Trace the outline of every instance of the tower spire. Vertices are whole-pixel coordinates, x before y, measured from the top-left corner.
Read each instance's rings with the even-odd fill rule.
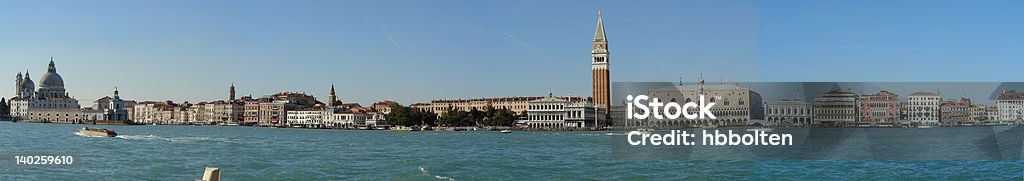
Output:
[[[229,101],[234,101],[236,97],[235,94],[235,87],[233,83],[234,82],[231,82],[229,93],[230,94],[229,97]]]
[[[327,105],[329,107],[334,107],[337,100],[337,98],[335,90],[334,84],[332,81]]]
[[[51,55],[50,60],[48,68],[48,72],[55,73],[56,71],[55,64],[53,60],[53,58]]]
[[[598,18],[597,27],[595,32],[594,39],[595,42],[602,41],[607,41],[603,24],[602,15],[601,16],[602,12],[601,10],[598,10]]]

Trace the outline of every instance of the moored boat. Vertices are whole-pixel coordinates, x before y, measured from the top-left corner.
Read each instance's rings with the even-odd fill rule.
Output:
[[[503,130],[501,130],[500,133],[512,133],[512,131],[507,129]]]
[[[417,128],[401,126],[395,126],[390,128],[391,131],[419,131],[419,129]]]
[[[79,133],[86,136],[101,137],[113,137],[117,136],[117,133],[111,130],[100,128],[95,128],[83,127],[83,128],[79,130]]]

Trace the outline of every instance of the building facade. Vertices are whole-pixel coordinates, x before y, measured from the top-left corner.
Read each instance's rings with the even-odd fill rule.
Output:
[[[324,123],[324,119],[322,119],[322,110],[318,108],[305,108],[307,109],[291,110],[287,110],[287,126],[291,127],[312,128],[323,128],[325,124]]]
[[[804,101],[796,100],[782,100],[774,102],[767,103],[765,110],[765,120],[768,125],[765,126],[784,126],[789,125],[798,126],[802,126],[814,124],[813,105]]]
[[[20,72],[16,77],[15,83],[16,91],[16,96],[10,100],[11,108],[11,116],[19,120],[34,122],[77,123],[82,123],[86,117],[81,109],[77,99],[73,98],[65,91],[63,78],[57,72],[56,66],[51,56],[47,71],[43,76],[37,90],[27,71],[23,77]]]
[[[819,94],[815,99],[813,104],[814,108],[814,122],[828,126],[848,126],[858,122],[860,106],[860,97],[847,89],[838,89],[825,93]]]
[[[916,92],[908,95],[908,114],[909,120],[912,124],[929,125],[934,125],[939,123],[939,113],[940,109],[939,106],[941,102],[941,96],[937,94],[929,92]]]
[[[708,103],[716,103],[709,109],[718,119],[695,119],[691,120],[681,116],[676,119],[671,119],[651,120],[650,126],[667,128],[690,127],[695,127],[711,125],[718,126],[737,126],[748,125],[754,120],[764,120],[764,106],[762,98],[759,93],[752,90],[748,87],[743,87],[736,84],[725,84],[705,85],[702,75],[696,85],[678,85],[652,90],[648,94],[652,99],[656,98],[663,102],[676,102],[680,104],[684,104],[690,102],[700,102],[700,96],[704,96]],[[697,108],[693,108],[688,112],[698,112]]]
[[[1000,122],[1007,123],[1019,123],[1024,122],[1024,93],[1013,90],[1008,90],[1003,92],[997,97],[996,104],[996,108],[999,113],[999,118]]]
[[[595,127],[595,123],[604,120],[604,110],[600,107],[594,105],[585,99],[578,97],[555,97],[550,95],[546,98],[530,101],[528,105],[527,119],[516,122],[521,126],[532,128],[574,128],[578,129],[582,128]]]
[[[452,108],[456,110],[468,111],[473,109],[482,110],[486,110],[487,107],[492,107],[496,109],[507,109],[520,114],[526,112],[530,101],[541,99],[545,97],[536,96],[538,97],[510,97],[488,98],[465,99],[445,100],[434,100],[429,103],[420,103],[409,105],[413,108],[433,112],[439,115],[447,112],[448,108]]]
[[[901,111],[900,106],[900,98],[897,94],[886,91],[879,91],[878,93],[867,95],[862,95],[860,99],[860,118],[857,124],[861,126],[893,126],[899,124]]]
[[[961,100],[956,100],[944,101],[940,103],[940,124],[951,125],[968,124],[968,123],[972,124],[975,122],[972,118],[972,107],[970,99],[964,98],[959,99]]]

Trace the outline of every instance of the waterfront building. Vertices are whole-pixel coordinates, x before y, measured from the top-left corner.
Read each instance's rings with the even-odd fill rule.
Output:
[[[270,101],[266,102],[259,102],[257,108],[256,126],[287,126],[287,110],[298,110],[312,107],[323,104],[316,100],[315,97],[304,93],[286,92],[282,92],[266,97]]]
[[[970,106],[971,117],[969,118],[974,121],[979,123],[988,121],[987,116],[986,118],[987,107],[989,106],[977,104],[974,104]]]
[[[528,103],[527,120],[516,121],[520,126],[532,128],[577,128],[596,127],[595,123],[604,121],[604,111],[602,107],[592,104],[589,100],[579,97],[554,97],[549,92],[549,96],[541,99],[531,101]]]
[[[30,121],[65,123],[81,123],[85,117],[79,105],[78,100],[69,96],[64,87],[64,81],[58,72],[51,56],[47,72],[43,75],[38,89],[33,88],[35,85],[27,71],[23,77],[20,73],[16,76],[15,86],[16,88],[16,96],[10,100],[11,108],[11,115],[16,119]]]
[[[818,94],[813,103],[814,109],[814,120],[818,123],[833,126],[848,126],[857,122],[860,108],[860,97],[847,89],[837,89],[826,93]]]
[[[971,110],[971,100],[966,98],[962,98],[958,101],[953,100],[945,101],[941,102],[939,106],[940,108],[940,123],[945,124],[957,124],[972,123],[976,122],[971,118],[972,113]]]
[[[258,119],[257,126],[282,126],[286,119],[287,113],[285,107],[287,105],[289,105],[289,101],[279,100],[278,101],[268,102],[259,103],[258,112]]]
[[[986,106],[985,115],[987,121],[990,122],[1000,122],[1000,114],[997,106],[993,105],[989,106]]]
[[[105,110],[110,109],[110,106],[114,98],[109,96],[105,96],[101,98],[94,101],[93,102],[92,106],[91,106],[93,110]],[[121,103],[124,108],[125,111],[127,116],[126,120],[133,120],[132,116],[134,105],[137,103],[133,100],[120,100]]]
[[[380,113],[385,114],[389,114],[393,108],[400,106],[397,102],[388,100],[384,100],[386,101],[377,102],[373,103],[372,106],[373,110]]]
[[[1003,92],[997,97],[996,103],[996,107],[999,112],[999,118],[1000,122],[1007,123],[1019,123],[1024,122],[1024,93],[1015,91],[1011,89]]]
[[[433,112],[439,115],[447,112],[448,108],[450,107],[456,110],[468,111],[474,108],[478,110],[486,110],[487,107],[492,107],[496,109],[507,109],[517,113],[518,114],[524,113],[528,108],[529,101],[538,100],[545,97],[537,96],[535,97],[510,97],[488,98],[465,99],[443,100],[434,100],[429,103],[418,103],[410,105],[410,107],[421,110]]]
[[[107,106],[103,109],[95,109],[103,112],[103,120],[114,121],[119,121],[122,123],[127,123],[128,119],[128,112],[125,108],[126,105],[124,100],[120,99],[119,92],[116,87],[112,98],[107,101]]]
[[[878,93],[867,95],[861,95],[860,100],[860,118],[857,123],[859,126],[891,126],[899,124],[901,108],[900,107],[900,99],[899,95],[886,91],[879,91]]]
[[[598,10],[598,17],[597,26],[592,44],[592,90],[593,104],[598,107],[601,107],[605,112],[601,114],[605,119],[609,118],[609,108],[611,107],[610,90],[610,52],[601,14]],[[595,125],[600,125],[600,123],[595,122]]]
[[[304,109],[290,110],[287,111],[287,126],[291,127],[314,128],[320,128],[324,127],[324,121],[322,118],[322,108],[302,108]]]
[[[784,100],[768,103],[766,104],[765,113],[765,120],[769,125],[766,126],[779,126],[790,125],[801,126],[814,124],[813,105],[804,101],[796,100]]]
[[[383,115],[378,112],[367,112],[368,109],[359,108],[349,109],[328,108],[323,110],[321,113],[326,128],[345,129],[374,129],[382,126],[386,124],[383,120]]]
[[[937,94],[929,92],[916,92],[908,95],[908,116],[912,124],[934,125],[939,123],[939,116],[941,97]]]
[[[196,109],[197,118],[194,124],[205,124],[209,125],[220,124],[238,124],[243,121],[243,116],[244,106],[241,102],[237,102],[218,100],[219,101],[207,102],[202,102],[192,106],[197,108]]]
[[[243,108],[243,121],[239,124],[246,125],[256,125],[259,121],[260,103],[269,102],[273,101],[269,98],[254,99],[250,96],[242,96]]]
[[[145,102],[140,102],[135,105],[135,120],[131,120],[136,124],[188,124],[190,119],[185,119],[193,113],[188,112],[189,106],[184,106],[168,101],[161,102],[157,101],[143,101]]]
[[[663,102],[676,102],[680,104],[684,104],[688,102],[699,102],[702,94],[708,103],[717,103],[709,110],[715,115],[717,119],[687,119],[681,116],[676,119],[672,119],[650,120],[650,126],[674,128],[679,127],[696,127],[708,125],[723,126],[738,126],[747,125],[754,120],[764,120],[764,106],[762,98],[759,93],[752,90],[748,87],[739,86],[739,84],[727,84],[723,83],[719,84],[706,85],[701,75],[696,85],[678,85],[652,90],[648,94],[652,100],[656,98]],[[697,108],[691,108],[688,112],[698,112]]]

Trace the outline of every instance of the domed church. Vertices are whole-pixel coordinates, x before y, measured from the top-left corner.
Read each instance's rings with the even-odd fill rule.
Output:
[[[52,57],[51,57],[47,71],[40,80],[38,89],[34,88],[35,84],[27,70],[23,76],[20,72],[16,75],[16,94],[11,103],[11,115],[21,120],[44,122],[75,123],[80,123],[83,116],[77,99],[71,98],[65,89],[63,78],[58,73]]]

